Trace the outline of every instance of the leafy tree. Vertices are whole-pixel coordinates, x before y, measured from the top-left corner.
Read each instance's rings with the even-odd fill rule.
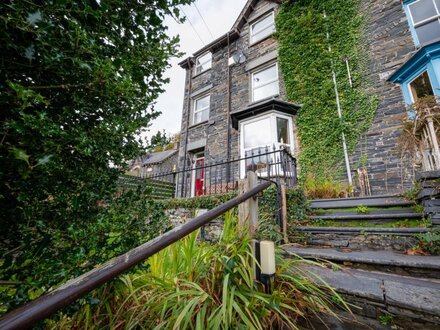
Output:
[[[0,314],[26,301],[37,297],[49,289],[90,269],[95,265],[142,243],[166,229],[166,218],[157,204],[140,193],[115,195],[115,182],[127,159],[132,159],[141,152],[141,141],[137,138],[159,113],[154,108],[154,103],[167,80],[163,75],[170,57],[178,55],[177,46],[178,39],[167,36],[163,20],[167,14],[181,20],[177,7],[192,0],[47,0],[3,0],[0,5],[0,279],[8,284],[0,287]]]
[[[2,110],[0,121],[0,237],[18,224],[35,219],[38,213],[41,221],[62,226],[76,219],[85,220],[100,210],[97,200],[110,195],[118,173],[117,167],[139,154],[140,142],[136,137],[158,114],[153,105],[167,80],[163,75],[170,57],[177,54],[177,38],[170,38],[163,23],[164,17],[170,14],[179,19],[178,5],[188,3],[192,0],[143,0],[131,1],[109,0],[34,0],[20,1],[4,0],[0,5],[0,106]]]
[[[165,131],[166,130],[161,131],[163,132],[159,131],[151,137],[148,149],[151,151],[161,151],[165,148],[164,147],[171,143],[171,138],[168,137]]]

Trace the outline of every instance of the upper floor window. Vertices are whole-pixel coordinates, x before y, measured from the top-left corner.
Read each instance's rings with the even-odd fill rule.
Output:
[[[250,40],[251,44],[263,39],[269,36],[275,32],[274,12],[272,12],[257,21],[250,26]]]
[[[208,120],[209,119],[210,105],[210,95],[206,95],[206,96],[199,98],[194,101],[194,103],[193,124],[197,124]]]
[[[417,1],[409,2],[406,4],[410,19],[410,23],[414,33],[415,33],[416,44],[423,46],[440,37],[440,0],[415,0]]]
[[[197,56],[195,67],[195,74],[198,74],[203,72],[211,68],[212,64],[212,54],[211,52],[207,52],[198,57]]]
[[[279,93],[278,70],[278,64],[276,63],[258,71],[253,72],[251,78],[251,90],[252,102],[254,102],[280,94]]]

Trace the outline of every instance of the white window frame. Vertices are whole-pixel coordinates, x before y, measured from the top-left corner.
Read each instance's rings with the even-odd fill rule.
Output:
[[[413,82],[426,72],[429,78],[429,81],[431,85],[431,88],[434,92],[434,88],[432,84],[432,80],[428,70],[425,68],[424,70],[419,73],[421,74],[419,74],[414,78],[407,84],[407,88],[411,99],[412,104],[416,103],[415,102],[414,96],[412,92],[411,85]]]
[[[195,122],[196,118],[196,113],[202,112],[207,110],[208,112],[208,121],[209,120],[211,101],[211,94],[205,94],[202,96],[198,97],[193,100],[193,106],[192,121],[192,125],[194,125],[207,121],[207,120],[202,120],[199,122]],[[201,109],[197,109],[197,101],[204,99],[204,98],[209,97],[209,103],[207,107]]]
[[[273,146],[275,146],[276,151],[286,147],[290,149],[290,153],[293,154],[295,147],[293,117],[276,111],[272,111],[267,113],[244,120],[240,122],[240,158],[246,158],[246,152],[258,148],[263,148],[268,147],[269,151],[273,151]],[[250,148],[245,148],[244,126],[248,124],[263,120],[268,118],[270,119],[271,141],[271,145],[263,146],[257,146]],[[283,143],[278,142],[277,131],[277,118],[287,119],[288,123],[289,144]],[[243,178],[246,176],[246,160],[242,160],[240,166],[240,177]],[[267,171],[264,171],[258,174],[261,176],[266,176],[268,175]],[[280,168],[277,172],[281,174]]]
[[[194,72],[194,75],[197,75],[202,73],[212,68],[212,52],[208,51],[196,57]],[[205,62],[198,64],[200,58],[208,54],[210,54],[210,56],[209,60],[206,60]],[[197,69],[200,67],[204,68],[203,67],[203,66],[208,63],[210,63],[209,67],[208,67],[203,70],[199,72],[197,72]]]
[[[274,33],[273,32],[256,40],[253,40],[255,35],[263,31],[273,25],[275,28],[275,15],[274,11],[271,11],[271,12],[261,17],[257,20],[251,23],[249,29],[249,39],[250,45],[254,44],[272,35]],[[272,16],[272,23],[265,26],[256,31],[254,31],[254,26],[258,23],[270,16]]]
[[[437,15],[435,15],[416,24],[415,24],[411,9],[411,8],[414,4],[418,3],[423,0],[417,0],[413,2],[412,2],[407,5],[413,27],[416,28],[430,22],[440,18],[440,8],[438,8],[436,3],[434,0],[430,0],[433,4],[437,12]]]
[[[259,68],[251,73],[251,102],[258,102],[268,98],[273,97],[279,95],[279,77],[278,64],[276,61],[275,63],[271,63],[261,68]],[[268,85],[274,83],[276,80],[277,84],[277,93],[274,94],[255,101],[255,97],[254,93],[255,89],[254,82],[254,77],[255,75],[272,67],[273,66],[275,66],[276,75],[276,79],[273,79],[265,83],[264,85],[258,86],[258,88],[261,88]]]

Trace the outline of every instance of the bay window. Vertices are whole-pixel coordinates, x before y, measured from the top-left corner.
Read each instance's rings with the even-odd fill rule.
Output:
[[[267,98],[278,95],[279,94],[278,67],[277,63],[276,63],[269,66],[254,72],[251,75],[251,101],[254,102]]]
[[[425,71],[421,74],[411,82],[409,84],[409,89],[411,93],[412,101],[415,102],[421,98],[431,96],[435,95],[434,94],[430,78],[427,71]]]
[[[254,171],[262,175],[266,175],[270,170],[273,173],[281,173],[281,169],[276,167],[280,160],[275,157],[279,157],[279,153],[269,153],[284,148],[291,152],[294,150],[293,139],[293,128],[292,117],[275,112],[243,121],[240,124],[240,132],[241,158],[246,158],[241,165],[241,176],[244,177],[247,171]]]

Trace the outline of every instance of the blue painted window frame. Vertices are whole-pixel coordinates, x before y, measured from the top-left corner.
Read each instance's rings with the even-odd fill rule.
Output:
[[[407,19],[411,34],[413,38],[415,46],[417,47],[421,47],[420,42],[417,35],[416,29],[415,29],[411,14],[409,9],[409,5],[414,2],[415,2],[420,0],[404,0],[403,3],[404,10],[407,17]]]
[[[411,15],[409,11],[408,5],[417,0],[411,0],[407,1],[404,1],[403,6],[404,6],[404,10],[407,17],[407,19],[411,34],[413,38],[415,46],[418,47],[420,46],[420,42],[419,42],[417,34],[412,20]]]

